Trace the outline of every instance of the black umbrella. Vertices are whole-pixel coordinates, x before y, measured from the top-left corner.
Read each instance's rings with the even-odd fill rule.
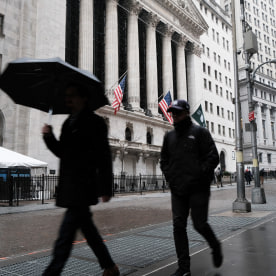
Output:
[[[15,103],[34,108],[47,112],[51,109],[53,114],[67,114],[68,111],[65,105],[64,96],[64,90],[67,85],[71,83],[78,84],[82,87],[91,91],[91,95],[89,104],[91,109],[95,110],[109,103],[104,93],[104,90],[98,78],[91,73],[73,66],[59,58],[43,59],[36,59],[22,58],[10,62],[0,78],[0,88],[10,96]]]

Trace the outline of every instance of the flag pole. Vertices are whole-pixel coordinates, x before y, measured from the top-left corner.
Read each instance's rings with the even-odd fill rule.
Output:
[[[128,70],[127,70],[119,77],[118,81],[117,81],[110,87],[110,91],[117,83],[120,83],[120,80],[126,75]]]
[[[164,97],[164,93],[163,93],[158,97],[157,102],[158,102],[161,97]],[[167,93],[172,90],[170,88]]]

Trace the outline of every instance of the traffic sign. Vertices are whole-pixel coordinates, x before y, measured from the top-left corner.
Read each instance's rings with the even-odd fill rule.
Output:
[[[250,113],[249,111],[248,117],[250,122],[254,120],[255,119],[254,112],[255,111],[251,111]]]

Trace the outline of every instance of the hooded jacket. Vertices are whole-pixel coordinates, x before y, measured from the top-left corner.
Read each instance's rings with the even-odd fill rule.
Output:
[[[170,186],[171,192],[177,195],[182,195],[195,192],[210,192],[210,184],[214,174],[214,170],[219,162],[219,157],[217,149],[209,131],[205,128],[193,124],[190,117],[186,117],[184,120],[174,125],[175,129],[169,132],[165,135],[161,152],[161,168]]]

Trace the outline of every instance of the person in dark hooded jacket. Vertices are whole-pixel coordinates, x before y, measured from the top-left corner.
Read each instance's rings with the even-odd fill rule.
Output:
[[[90,206],[98,203],[98,197],[102,197],[102,202],[108,202],[112,195],[112,162],[110,148],[108,142],[106,124],[102,118],[89,109],[89,98],[90,93],[78,84],[71,83],[66,89],[65,94],[65,102],[71,115],[65,121],[62,127],[60,139],[56,139],[50,125],[45,125],[42,130],[44,140],[47,146],[56,156],[60,158],[59,181],[56,193],[56,206],[67,208],[60,229],[58,238],[55,244],[52,261],[43,274],[45,276],[53,276],[60,275],[65,264],[69,256],[77,229],[81,229],[86,239],[88,244],[94,252],[99,261],[100,265],[104,270],[103,276],[115,276],[120,275],[118,268],[113,261],[91,217]]]
[[[210,193],[210,185],[214,174],[214,170],[219,162],[219,157],[217,149],[208,129],[193,124],[189,115],[190,107],[188,103],[184,100],[175,100],[167,111],[172,113],[174,124],[174,129],[165,134],[161,153],[161,168],[170,187],[172,200],[173,226],[175,244],[178,261],[178,268],[172,276],[190,276],[190,261],[188,239],[186,230],[187,224],[187,220],[190,210],[194,227],[207,241],[212,249],[213,258],[213,262],[216,267],[221,266],[223,259],[221,245],[207,221],[208,217],[208,208]]]

